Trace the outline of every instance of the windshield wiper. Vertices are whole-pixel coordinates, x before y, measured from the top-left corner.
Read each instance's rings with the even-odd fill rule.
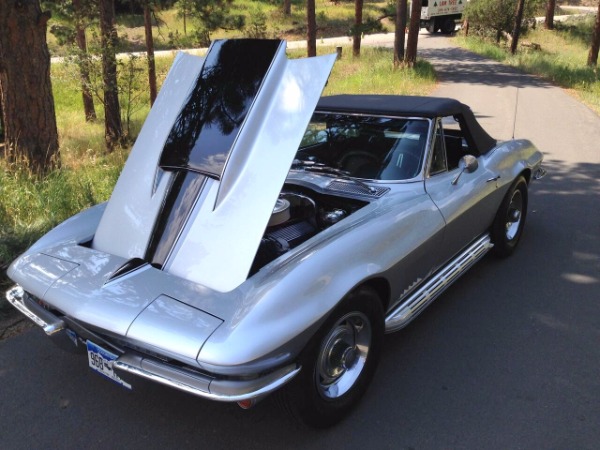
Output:
[[[377,194],[377,189],[360,180],[350,176],[350,172],[340,169],[331,167],[321,163],[310,161],[295,159],[292,164],[292,168],[302,168],[302,170],[332,175],[344,180],[350,181],[362,187],[372,194]]]
[[[340,169],[328,166],[322,163],[311,161],[295,159],[292,164],[292,168],[301,168],[308,171],[330,174],[342,176],[349,176],[350,172]]]

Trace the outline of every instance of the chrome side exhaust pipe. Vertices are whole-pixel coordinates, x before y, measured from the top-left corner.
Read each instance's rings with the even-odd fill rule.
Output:
[[[388,314],[385,321],[385,332],[389,333],[397,331],[405,327],[409,323],[444,291],[465,272],[488,252],[494,246],[488,233],[478,239],[440,270],[422,286],[409,296]]]

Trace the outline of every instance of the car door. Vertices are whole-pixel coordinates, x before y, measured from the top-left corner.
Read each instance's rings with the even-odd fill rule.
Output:
[[[442,247],[439,252],[440,264],[446,261],[489,228],[495,215],[495,198],[498,194],[497,184],[498,174],[488,169],[483,158],[477,155],[475,149],[470,149],[458,122],[451,118],[437,119],[425,181],[425,190],[440,211],[445,221],[445,229]],[[459,177],[461,170],[458,166],[460,158],[467,154],[472,154],[478,159],[478,168],[472,173],[463,172]]]

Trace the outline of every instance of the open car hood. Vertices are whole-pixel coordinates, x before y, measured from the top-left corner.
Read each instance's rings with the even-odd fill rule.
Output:
[[[289,61],[285,54],[285,42],[277,40],[224,40],[213,43],[205,58],[179,54],[141,131],[101,219],[92,243],[92,249],[129,259],[140,258],[169,273],[222,292],[233,290],[247,278],[259,244],[302,137],[335,61],[335,55]]]

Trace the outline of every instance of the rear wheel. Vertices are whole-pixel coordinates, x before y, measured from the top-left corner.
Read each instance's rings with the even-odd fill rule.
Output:
[[[427,30],[430,34],[434,34],[436,31],[436,21],[435,19],[431,19],[428,23],[427,26]]]
[[[301,357],[302,369],[294,381],[279,393],[279,398],[284,407],[294,416],[310,426],[321,428],[330,426],[338,422],[349,413],[365,392],[375,372],[379,359],[383,342],[384,324],[382,304],[375,291],[367,287],[362,287],[349,294],[346,298],[333,312],[307,347]]]
[[[450,34],[454,32],[456,27],[456,24],[454,20],[455,19],[447,18],[442,21],[441,28],[442,33],[446,34]]]
[[[494,253],[501,257],[505,257],[511,255],[517,246],[524,228],[527,210],[528,196],[527,184],[524,178],[520,175],[515,181],[509,190],[502,203],[497,213],[492,229],[492,238],[494,245]]]

